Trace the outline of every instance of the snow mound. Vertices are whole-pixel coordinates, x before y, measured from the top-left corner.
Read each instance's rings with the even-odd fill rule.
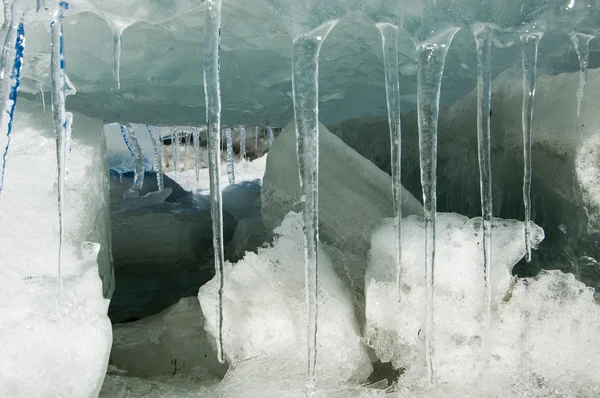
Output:
[[[274,379],[280,378],[289,379],[290,375],[296,375],[303,384],[306,362],[306,321],[305,308],[303,244],[301,218],[298,213],[290,213],[279,228],[275,231],[278,236],[272,248],[259,249],[258,255],[250,252],[234,266],[228,262],[225,267],[223,304],[224,322],[223,338],[224,352],[227,361],[233,364],[255,358],[267,359],[258,363],[263,378]],[[349,293],[335,273],[328,257],[321,251],[319,273],[318,355],[317,360],[318,376],[322,382],[334,383],[349,380],[365,380],[370,374],[372,369],[368,353],[361,341]],[[213,337],[217,335],[217,284],[214,278],[199,290],[199,300],[206,319],[206,329]]]

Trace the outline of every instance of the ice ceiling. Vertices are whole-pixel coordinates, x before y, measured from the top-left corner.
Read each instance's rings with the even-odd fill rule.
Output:
[[[519,33],[531,28],[547,31],[540,43],[538,74],[572,72],[579,70],[577,57],[568,35],[572,31],[594,34],[600,26],[600,6],[597,0],[526,1],[502,0],[487,1],[449,0],[425,1],[377,0],[224,0],[221,30],[221,65],[222,121],[224,125],[241,124],[285,125],[293,116],[291,69],[292,37],[316,27],[328,20],[341,19],[324,43],[320,56],[320,119],[326,125],[365,115],[386,115],[385,88],[380,35],[375,26],[375,22],[390,21],[402,27],[399,49],[401,99],[403,111],[416,109],[417,56],[414,41],[453,25],[464,27],[454,38],[446,63],[441,102],[450,104],[474,89],[476,78],[475,40],[469,28],[477,20],[494,26],[493,79],[505,70],[521,66]],[[77,95],[68,97],[68,108],[108,121],[202,125],[205,121],[202,69],[205,3],[201,0],[75,0],[70,3],[64,26],[67,73],[77,90]],[[35,14],[34,0],[26,0],[32,10],[27,14],[25,59],[21,92],[39,96],[40,86],[49,95],[50,90],[49,67],[50,50],[47,19]],[[590,68],[600,65],[598,40],[590,42]],[[120,85],[118,90],[114,74],[119,38],[121,38]]]

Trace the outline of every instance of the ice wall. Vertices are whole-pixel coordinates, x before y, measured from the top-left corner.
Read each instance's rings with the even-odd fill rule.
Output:
[[[0,265],[0,350],[3,354],[0,359],[0,395],[18,397],[45,397],[49,395],[72,397],[92,397],[98,394],[105,374],[112,337],[111,326],[107,316],[108,300],[114,288],[114,279],[110,246],[108,179],[101,122],[76,113],[69,171],[64,198],[66,204],[63,219],[65,234],[62,265],[64,295],[59,305],[59,282],[57,276],[58,232],[58,217],[56,197],[56,151],[51,114],[44,115],[39,104],[20,99],[17,109],[10,154],[7,163],[4,188],[0,200],[0,240],[3,244]]]
[[[493,22],[500,28],[493,35],[493,77],[505,69],[520,64],[520,47],[517,32],[523,22],[544,21],[549,31],[541,41],[539,55],[540,74],[579,70],[579,64],[568,36],[562,30],[573,25],[564,21],[578,21],[592,30],[597,27],[597,3],[576,1],[576,9],[584,8],[585,15],[565,12],[562,20],[557,24],[557,10],[566,9],[570,1],[523,1],[501,0],[484,2],[437,0],[438,11],[432,12],[425,6],[434,2],[328,0],[319,2],[303,2],[302,6],[291,0],[229,0],[224,3],[221,39],[221,74],[223,78],[223,124],[283,125],[293,118],[290,77],[291,37],[304,27],[315,27],[329,18],[341,18],[323,46],[320,69],[321,120],[325,125],[360,116],[386,113],[381,42],[375,22],[390,22],[400,25],[414,33],[423,18],[425,25],[434,26],[434,16],[468,28],[470,21]],[[79,92],[67,100],[70,108],[110,121],[164,124],[202,124],[204,112],[202,77],[197,70],[202,58],[204,2],[181,0],[166,3],[156,0],[141,2],[130,0],[123,1],[73,0],[64,25],[70,77]],[[469,29],[457,34],[447,61],[447,72],[453,77],[444,84],[443,102],[453,102],[475,87],[475,42]],[[50,51],[46,23],[34,21],[26,24],[28,34],[24,68],[23,89],[38,97],[40,84],[47,96],[50,88],[48,65]],[[416,51],[409,35],[401,28],[399,57],[402,109],[416,109]],[[114,40],[120,33],[120,89],[116,89],[114,70],[115,47]],[[591,40],[590,67],[598,67],[598,60],[593,51],[598,48],[598,40]]]

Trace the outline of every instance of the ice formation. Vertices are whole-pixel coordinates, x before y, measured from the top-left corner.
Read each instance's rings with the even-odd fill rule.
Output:
[[[41,397],[52,395],[91,397],[98,395],[105,374],[112,337],[111,326],[107,316],[108,301],[114,289],[108,214],[108,181],[102,134],[102,122],[79,114],[74,114],[79,126],[73,133],[70,174],[64,186],[64,199],[69,203],[63,214],[64,239],[61,275],[64,283],[64,292],[60,305],[57,299],[58,276],[56,269],[59,229],[56,201],[56,148],[51,115],[44,115],[40,105],[20,98],[14,122],[14,133],[0,209],[0,238],[3,248],[0,264],[2,285],[0,296],[0,344],[3,355],[0,359],[0,395],[15,397]],[[35,178],[31,178],[31,170],[35,170]]]
[[[590,289],[559,272],[542,273],[535,279],[519,279],[509,286],[511,268],[524,252],[529,273],[568,261],[579,279],[600,286],[581,266],[596,270],[598,220],[596,103],[595,97],[600,5],[597,0],[510,1],[428,0],[420,2],[361,0],[225,0],[137,1],[57,0],[5,0],[0,38],[4,43],[0,64],[0,126],[3,152],[0,191],[0,229],[8,242],[4,264],[1,345],[25,335],[28,346],[6,346],[0,389],[6,396],[97,395],[110,341],[105,300],[113,291],[104,142],[99,120],[122,126],[127,156],[108,159],[122,181],[125,172],[134,170],[131,186],[112,207],[114,216],[151,214],[150,208],[169,208],[168,215],[188,213],[163,202],[179,195],[165,183],[164,171],[172,172],[196,193],[209,190],[215,278],[201,289],[199,296],[219,362],[234,362],[219,387],[197,386],[205,394],[231,396],[243,382],[266,374],[270,394],[282,394],[280,381],[293,381],[289,394],[318,395],[326,386],[317,382],[364,381],[372,363],[360,341],[360,323],[367,319],[366,336],[379,358],[408,369],[397,389],[419,391],[428,396],[477,389],[490,394],[517,390],[598,395],[597,346],[591,330],[597,329],[597,308]],[[261,177],[267,157],[259,157],[259,142],[270,149],[262,191],[265,234],[279,233],[272,247],[245,256],[234,266],[225,262],[222,162],[233,192],[244,173]],[[332,135],[321,125],[386,114],[388,144],[372,151],[389,157],[391,179]],[[236,142],[232,126],[265,126],[262,140],[254,129],[254,162],[247,159],[245,127]],[[523,213],[515,206],[513,183],[503,185],[503,174],[522,174]],[[54,140],[46,135],[44,86],[51,88]],[[208,178],[202,175],[199,125],[206,125]],[[457,204],[471,216],[481,214],[480,221],[438,212],[439,207]],[[142,196],[145,168],[155,171],[156,190]],[[531,220],[540,220],[549,238],[537,260],[531,251],[544,233]],[[35,111],[29,101],[16,108],[18,92],[42,97]],[[257,316],[235,329],[236,321],[258,310],[268,321]],[[190,135],[194,142],[193,168],[186,165]],[[157,126],[159,141],[136,128]],[[551,99],[536,94],[545,84],[554,90]],[[462,185],[475,175],[475,197]],[[199,207],[205,203],[190,192],[182,196]],[[493,78],[507,84],[490,96]],[[477,132],[467,139],[465,132],[476,120]],[[409,137],[401,124],[418,125]],[[273,126],[284,126],[292,120],[278,139]],[[221,146],[223,131],[228,150],[224,160]],[[523,222],[500,219],[512,212]],[[59,267],[45,267],[55,253]],[[541,349],[538,341],[555,343],[552,349]],[[18,131],[26,141],[9,143]],[[172,395],[185,395],[186,381]],[[66,76],[65,61],[79,92]],[[143,148],[141,137],[149,138],[150,150]],[[58,209],[50,206],[50,195],[58,199]],[[88,348],[74,352],[72,341]],[[30,374],[40,375],[39,383],[30,383]],[[22,127],[11,129],[21,113]],[[575,341],[564,336],[575,327]],[[242,161],[234,159],[238,141]],[[372,255],[365,280],[368,249]],[[474,368],[484,364],[484,378]],[[362,139],[371,145],[370,129]],[[401,108],[417,112],[400,116]],[[249,386],[246,395],[261,393]],[[81,374],[65,381],[64,374]],[[385,268],[385,277],[372,279]],[[366,312],[360,305],[367,294]],[[439,106],[453,103],[444,113]],[[47,144],[57,145],[50,155]],[[461,100],[476,85],[477,91]]]
[[[305,349],[308,339],[314,338],[305,332],[305,326],[308,319],[305,309],[304,269],[303,265],[304,249],[302,241],[303,230],[301,214],[290,213],[275,232],[278,236],[273,247],[259,250],[258,255],[249,252],[238,264],[225,263],[224,272],[223,311],[223,339],[224,355],[229,363],[235,365],[240,362],[255,360],[254,366],[270,379],[282,378],[296,380],[303,380],[309,353]],[[365,380],[372,371],[369,355],[362,343],[351,297],[345,286],[336,274],[328,257],[321,251],[319,259],[318,332],[317,381],[324,385],[349,380]],[[206,330],[216,339],[219,333],[216,315],[219,287],[214,278],[200,289],[199,300],[206,319]],[[269,358],[278,359],[272,362],[262,360]]]

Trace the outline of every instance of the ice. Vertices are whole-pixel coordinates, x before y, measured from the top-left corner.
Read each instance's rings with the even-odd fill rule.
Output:
[[[526,261],[531,262],[531,232],[529,228],[531,216],[531,196],[532,162],[531,158],[532,136],[532,128],[534,104],[536,85],[537,69],[538,47],[542,34],[533,32],[520,35],[522,46],[523,87],[523,108],[522,115],[523,137],[524,174],[523,191],[523,195],[525,214],[525,239],[527,250]]]
[[[320,166],[319,185],[325,187],[319,193],[319,235],[321,245],[332,259],[338,273],[358,291],[362,290],[367,255],[370,244],[370,234],[381,219],[394,215],[391,178],[335,136],[323,125],[319,125],[319,162]],[[294,156],[296,145],[294,124],[290,123],[282,131],[269,152],[261,193],[263,220],[268,232],[272,231],[278,226],[289,211],[298,211],[302,208],[298,204],[301,195],[299,180],[289,177],[297,174],[298,164]],[[408,190],[402,189],[402,210],[405,215],[422,214],[422,206]],[[389,139],[389,128],[386,120],[386,135]]]
[[[294,39],[293,44],[292,67],[292,83],[295,121],[297,155],[300,184],[300,203],[302,207],[304,236],[305,284],[305,294],[307,317],[307,364],[306,395],[312,397],[316,393],[315,389],[318,339],[317,332],[318,304],[319,232],[318,195],[319,183],[319,103],[318,99],[319,93],[318,77],[319,65],[319,54],[321,47],[331,30],[338,21],[334,20],[326,23],[308,32],[303,33]],[[267,127],[269,138],[269,145],[272,146],[272,130]]]
[[[146,125],[147,130],[153,146],[154,156],[153,169],[155,170],[157,178],[157,185],[158,191],[162,191],[164,189],[163,172],[163,142],[162,137],[159,133],[158,140],[154,138],[150,126]],[[138,143],[139,146],[139,140]]]
[[[135,322],[116,324],[113,331],[113,343],[110,359],[110,363],[120,369],[126,371],[128,376],[150,376],[158,374],[173,375],[178,372],[188,372],[197,366],[204,369],[215,378],[223,377],[227,368],[217,361],[215,352],[204,329],[205,320],[202,313],[196,296],[183,298],[176,303],[160,313]]]
[[[486,351],[482,351],[482,341],[485,331],[485,303],[487,294],[483,282],[483,252],[481,248],[481,218],[470,219],[454,213],[438,213],[436,233],[435,283],[433,320],[436,326],[432,350],[435,382],[456,382],[473,383],[481,375],[480,371],[486,360]],[[395,237],[393,219],[385,219],[373,233],[369,264],[365,278],[366,314],[365,339],[383,362],[392,361],[395,367],[404,367],[412,377],[429,379],[429,365],[423,355],[426,348],[424,344],[427,320],[422,304],[425,299],[428,281],[423,266],[425,252],[424,247],[425,221],[417,216],[410,216],[402,220],[403,274],[400,305],[386,305],[396,302],[394,255]],[[502,220],[494,218],[493,225],[492,257],[494,261],[491,272],[492,288],[492,308],[494,312],[493,329],[498,327],[498,309],[510,290],[512,280],[511,269],[525,254],[524,240],[517,238],[523,227],[522,223],[515,220]],[[544,238],[544,231],[532,223],[532,243],[535,247]]]
[[[481,212],[483,223],[482,245],[484,252],[484,275],[487,293],[486,318],[489,322],[491,315],[491,290],[492,282],[490,278],[491,270],[492,208],[493,210],[492,192],[491,147],[490,143],[491,139],[490,123],[491,113],[491,95],[492,91],[491,70],[492,61],[491,48],[492,29],[489,25],[477,24],[472,29],[476,40],[477,50],[477,72],[478,76],[477,87],[477,129],[478,157],[480,180]]]
[[[235,173],[234,164],[235,154],[233,148],[233,140],[232,136],[231,129],[227,128],[224,132],[226,142],[227,164],[227,172],[229,180],[229,184],[235,184]]]
[[[14,112],[16,105],[19,86],[24,47],[24,27],[20,16],[13,17],[12,5],[5,3],[4,5],[6,17],[3,27],[3,31],[7,31],[0,62],[2,66],[0,88],[0,150],[2,150],[2,168],[0,176],[0,198],[3,189],[13,124]],[[9,73],[9,65],[13,65]],[[7,16],[11,16],[10,21]]]
[[[401,225],[400,221],[402,217],[401,198],[402,189],[401,182],[401,133],[400,92],[398,80],[398,27],[388,23],[381,23],[377,25],[382,37],[382,44],[385,67],[386,94],[388,109],[388,118],[390,131],[391,153],[391,159],[392,193],[393,199],[396,236],[395,258],[397,273],[397,284],[399,290],[402,272],[401,265]]]
[[[247,155],[246,150],[247,137],[246,136],[246,130],[245,126],[241,126],[239,131],[240,135],[240,155],[243,160],[246,160]]]
[[[304,385],[307,356],[307,343],[306,324],[308,320],[305,305],[304,272],[303,262],[304,258],[302,216],[291,212],[276,231],[278,237],[272,247],[259,249],[258,255],[250,252],[235,265],[224,263],[223,322],[227,327],[223,329],[224,356],[230,364],[237,364],[252,359],[259,360],[249,363],[263,383],[280,378],[289,379],[292,386]],[[321,252],[319,256],[319,293],[318,329],[317,384],[334,384],[352,379],[365,380],[372,370],[368,353],[362,344],[350,294],[335,272],[328,256]],[[206,321],[206,329],[215,341],[218,335],[217,317],[215,313],[219,286],[214,278],[201,288],[198,296]]]
[[[139,198],[141,190],[143,186],[145,169],[143,153],[139,144],[134,129],[130,124],[126,126],[121,126],[124,140],[134,159],[134,179],[130,188],[124,195],[124,199],[130,199]]]
[[[220,362],[224,362],[223,331],[223,310],[222,306],[224,261],[222,203],[222,196],[220,184],[221,118],[220,66],[221,0],[209,0],[205,14],[204,51],[203,65],[204,69],[204,83],[207,131],[209,150],[209,163],[210,185],[211,211],[213,227],[213,247],[215,262],[215,273],[218,287],[218,298],[216,306],[217,310],[215,316],[217,320],[217,355]]]
[[[417,80],[419,146],[422,190],[426,231],[425,238],[425,263],[427,286],[426,304],[427,320],[425,327],[425,353],[429,380],[433,382],[432,347],[435,336],[433,319],[434,303],[434,270],[436,246],[436,240],[437,176],[437,150],[439,105],[441,86],[446,56],[452,40],[458,29],[451,26],[433,34],[417,45],[418,59],[418,71]]]
[[[55,137],[51,115],[44,115],[40,105],[20,98],[15,115],[11,160],[6,170],[5,187],[0,205],[0,239],[3,251],[0,261],[0,308],[0,350],[3,354],[0,359],[0,395],[8,397],[31,397],[62,396],[92,397],[98,394],[105,374],[112,337],[110,323],[107,316],[108,300],[114,290],[114,276],[111,262],[108,211],[108,179],[104,155],[105,147],[102,133],[102,122],[79,114],[74,115],[78,128],[74,130],[70,172],[64,188],[64,199],[68,203],[63,214],[65,239],[63,243],[62,274],[64,289],[62,305],[58,305],[56,268],[59,227],[55,198],[57,194]]]

